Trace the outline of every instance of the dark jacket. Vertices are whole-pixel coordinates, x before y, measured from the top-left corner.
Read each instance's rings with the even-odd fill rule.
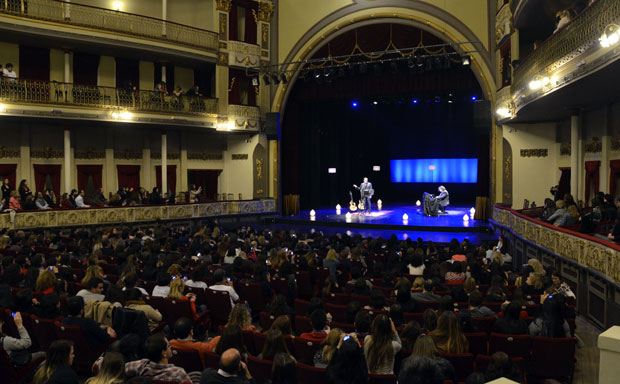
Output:
[[[528,334],[529,332],[527,323],[523,320],[514,321],[503,318],[501,318],[494,322],[493,328],[493,332],[504,334],[517,335]]]
[[[110,336],[98,323],[93,320],[89,318],[73,317],[65,317],[62,322],[67,325],[78,326],[82,329],[84,335],[88,343],[91,348],[96,348],[106,343],[110,340]]]
[[[212,368],[208,368],[202,372],[200,384],[228,384],[232,383],[237,384],[256,384],[253,378],[248,381],[244,378],[239,376],[225,377],[219,374],[217,370]]]
[[[52,374],[46,384],[78,384],[79,382],[78,377],[75,371],[69,366],[64,366],[59,368]]]

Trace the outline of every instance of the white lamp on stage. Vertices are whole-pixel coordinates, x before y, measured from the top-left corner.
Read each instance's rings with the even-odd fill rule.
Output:
[[[337,215],[340,215],[341,213],[341,207],[339,203],[336,207],[336,211]]]
[[[402,219],[404,224],[407,224],[408,223],[408,219],[409,219],[408,215],[405,213],[404,215],[403,213]]]
[[[469,217],[468,215],[464,215],[463,217],[463,221],[467,222],[469,221]]]
[[[379,199],[377,202],[378,211],[379,210],[383,209],[382,208],[382,200]]]
[[[315,209],[314,211],[313,208],[310,212],[310,217],[315,217],[316,215]]]
[[[352,214],[349,212],[347,212],[345,216],[347,224],[348,223],[350,223],[352,218]]]
[[[419,200],[416,201],[416,206],[419,206],[417,207],[421,206],[421,201]]]
[[[474,216],[476,211],[474,207],[473,206],[470,210],[470,213],[472,217]]]

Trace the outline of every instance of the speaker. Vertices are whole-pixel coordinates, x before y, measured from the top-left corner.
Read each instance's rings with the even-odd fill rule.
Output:
[[[275,113],[270,112],[266,114],[265,127],[265,132],[268,139],[273,140],[278,139],[279,135],[280,119],[280,113]]]
[[[491,112],[491,104],[489,100],[479,100],[474,102],[473,117],[473,123],[474,127],[479,128],[487,128],[491,127],[491,121],[492,117]]]

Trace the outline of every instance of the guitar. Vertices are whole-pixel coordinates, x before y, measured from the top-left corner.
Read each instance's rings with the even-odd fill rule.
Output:
[[[353,199],[352,193],[353,192],[349,191],[350,197],[350,206],[349,210],[352,211],[357,211],[358,208],[357,207]]]

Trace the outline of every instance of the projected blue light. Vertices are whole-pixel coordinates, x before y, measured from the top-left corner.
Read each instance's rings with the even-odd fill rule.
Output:
[[[477,183],[477,159],[467,158],[445,158],[443,159],[402,159],[390,161],[391,175],[391,181],[395,183]]]
[[[477,100],[477,96],[473,95],[471,98],[472,101],[476,101]]]
[[[358,107],[358,103],[357,101],[353,101],[351,104],[351,105],[353,108],[357,108]]]

